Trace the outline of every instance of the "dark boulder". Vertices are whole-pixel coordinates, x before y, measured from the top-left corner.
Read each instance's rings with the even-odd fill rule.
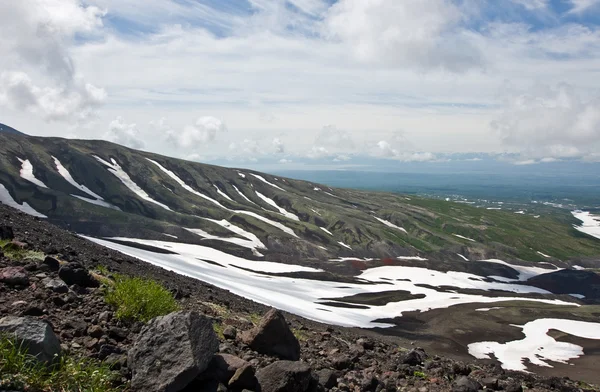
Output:
[[[177,392],[183,389],[199,375],[206,370],[219,346],[218,340],[213,328],[212,320],[195,312],[176,312],[165,316],[154,318],[142,329],[128,355],[128,366],[132,372],[131,387],[133,391],[156,392]]]
[[[14,234],[13,230],[11,226],[1,225],[0,228],[0,239],[3,240],[13,240],[14,238]]]
[[[71,262],[61,266],[58,272],[59,277],[68,285],[77,285],[81,287],[99,287],[99,282],[80,264],[76,262]]]
[[[210,377],[216,379],[221,382],[227,384],[237,370],[249,364],[247,361],[233,355],[220,353],[215,355],[210,363],[208,368],[202,378]]]
[[[483,387],[478,382],[466,376],[462,376],[457,378],[452,385],[452,392],[478,392]]]
[[[600,299],[600,276],[592,271],[563,269],[558,271],[544,274],[533,277],[527,280],[527,285],[537,287],[551,292],[555,294],[577,294],[585,296],[588,299]]]
[[[402,361],[405,364],[412,366],[422,365],[427,358],[427,355],[423,349],[419,348],[412,350],[406,354]]]
[[[304,392],[308,390],[312,380],[311,368],[305,363],[294,361],[278,361],[260,370],[256,373],[256,377],[260,386],[261,392]]]
[[[249,364],[247,364],[237,370],[234,374],[230,379],[228,383],[229,388],[235,391],[247,389],[251,390],[255,388],[257,381],[255,377],[255,371],[253,367]]]
[[[284,317],[279,310],[271,309],[261,320],[258,326],[241,334],[241,340],[252,349],[262,354],[276,356],[282,359],[293,360],[298,360],[300,357],[300,346],[298,341],[288,326]]]
[[[60,267],[60,264],[58,260],[52,257],[48,256],[46,256],[42,263],[42,265],[46,266],[50,271],[58,271]]]

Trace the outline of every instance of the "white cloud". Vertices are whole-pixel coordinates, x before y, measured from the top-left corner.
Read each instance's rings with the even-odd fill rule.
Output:
[[[463,34],[459,27],[463,17],[460,9],[448,0],[340,0],[329,9],[325,21],[325,30],[331,38],[341,40],[358,59],[367,63],[417,67],[421,69],[441,68],[461,72],[481,65],[482,57],[477,48],[470,43],[469,34]]]
[[[582,92],[572,86],[563,83],[553,87],[537,86],[526,92],[520,92],[514,93],[506,98],[504,110],[497,120],[492,123],[492,127],[498,132],[503,142],[509,146],[515,146],[523,153],[534,158],[575,158],[587,155],[600,148],[600,97],[583,98]]]
[[[75,64],[69,49],[77,36],[95,33],[102,27],[103,10],[92,6],[83,6],[77,0],[22,0],[0,2],[0,64],[2,84],[0,88],[0,104],[15,110],[24,110],[41,116],[44,120],[65,121],[83,121],[92,117],[93,111],[105,100],[106,92],[83,79],[76,71]]]
[[[196,124],[185,126],[182,131],[176,131],[172,129],[169,129],[166,134],[168,141],[174,144],[178,147],[185,150],[194,149],[198,148],[207,143],[212,142],[215,140],[218,134],[225,132],[227,128],[223,122],[217,118],[210,116],[205,116],[197,119]]]
[[[275,153],[280,154],[285,152],[285,146],[283,142],[278,138],[274,138],[272,141],[272,145],[274,149]]]
[[[574,14],[580,14],[590,9],[599,5],[600,5],[600,0],[569,0],[572,6],[572,7],[569,11],[569,13]]]
[[[282,164],[288,164],[293,162],[294,161],[284,158],[283,158],[279,160],[279,163]]]
[[[542,10],[547,8],[549,0],[510,0],[514,3],[518,4],[531,11],[534,10]]]
[[[108,132],[104,135],[104,139],[119,144],[136,149],[144,148],[145,144],[139,131],[135,123],[126,123],[123,117],[117,117],[116,119],[110,122]]]

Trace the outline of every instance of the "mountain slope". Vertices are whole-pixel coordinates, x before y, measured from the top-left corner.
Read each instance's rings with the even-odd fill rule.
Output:
[[[86,235],[108,237],[129,237],[165,240],[174,236],[181,242],[207,245],[234,254],[279,261],[325,260],[341,256],[384,258],[402,256],[424,256],[431,260],[456,260],[497,257],[514,260],[542,261],[600,255],[600,241],[580,233],[571,226],[579,222],[566,213],[539,217],[479,209],[467,205],[392,194],[329,188],[321,185],[239,169],[232,169],[186,161],[135,150],[103,141],[31,137],[16,134],[0,133],[0,178],[5,202],[9,199],[21,205],[27,205],[52,222]]]

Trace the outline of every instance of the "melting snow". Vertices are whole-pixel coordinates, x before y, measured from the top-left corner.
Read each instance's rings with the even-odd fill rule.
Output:
[[[586,297],[584,295],[578,294],[569,294],[570,296],[580,299],[585,299]]]
[[[525,212],[523,211],[516,211],[515,214],[525,214]]]
[[[477,242],[475,240],[458,234],[452,234],[453,236],[466,240],[473,242]]]
[[[327,229],[323,227],[319,227],[319,228],[328,234],[332,236],[334,235]]]
[[[97,156],[94,156],[99,162],[108,167],[109,172],[116,176],[124,185],[141,198],[145,200],[155,204],[167,210],[172,211],[169,207],[151,198],[142,188],[138,186],[120,166],[112,157],[110,163]]]
[[[535,276],[536,276],[557,271],[561,269],[546,269],[538,267],[532,266],[525,266],[510,264],[504,261],[496,259],[489,259],[480,261],[491,262],[505,265],[519,272],[519,281],[525,281]],[[499,277],[493,276],[493,278],[497,280],[501,280],[510,281],[510,279],[506,278]]]
[[[594,237],[600,239],[600,217],[592,215],[588,212],[582,211],[573,211],[572,215],[583,223],[579,226],[575,226],[573,227],[579,231]]]
[[[33,172],[33,167],[29,160],[27,159],[24,160],[17,157],[17,158],[22,164],[20,171],[20,177],[40,187],[44,188],[48,188],[42,181],[36,178]]]
[[[476,311],[483,312],[489,312],[487,311],[502,309],[502,307],[492,307],[490,308],[482,308],[476,309]]]
[[[242,172],[237,172],[238,174],[241,178],[245,178],[246,177],[245,174],[241,173]]]
[[[349,249],[352,250],[352,248],[348,245],[340,241],[338,241],[338,245],[339,244],[344,247]]]
[[[222,196],[231,201],[233,201],[234,200],[230,198],[227,194],[220,190],[220,188],[216,185],[213,186],[216,188],[218,194]]]
[[[316,191],[320,191],[321,189],[317,187],[314,187],[313,190]]]
[[[536,253],[546,258],[550,258],[553,256],[550,256],[539,251],[536,252]]]
[[[268,204],[275,208],[279,211],[279,213],[288,218],[294,220],[299,221],[299,217],[296,215],[278,206],[275,201],[257,191],[255,191],[255,192],[259,198],[260,198]]]
[[[17,203],[12,197],[9,192],[4,186],[3,184],[0,184],[0,202],[8,206],[12,207],[30,215],[35,216],[41,218],[46,218],[48,217],[36,211],[26,202],[22,204]]]
[[[469,261],[469,259],[463,255],[459,253],[456,254],[464,260],[467,261]]]
[[[396,225],[386,220],[377,217],[373,217],[385,225],[389,227],[397,229],[404,232],[405,233],[407,233],[407,231],[403,228]]]
[[[89,203],[92,204],[100,206],[117,210],[121,211],[119,207],[113,205],[103,200],[94,199],[81,196],[73,194],[71,194],[71,196],[81,200]]]
[[[251,173],[251,175],[263,182],[269,185],[285,192],[286,190],[280,187],[279,186],[268,181],[264,178],[262,176]]]
[[[232,186],[237,193],[243,198],[247,201],[253,204],[257,204],[252,201],[239,190],[236,186],[232,185]]]
[[[163,234],[163,235],[176,239],[179,237],[170,234],[164,233]]]
[[[495,342],[481,342],[469,344],[468,349],[470,354],[479,359],[490,359],[493,354],[502,364],[503,369],[522,371],[526,371],[525,359],[537,366],[553,367],[547,362],[551,361],[564,363],[584,355],[583,348],[575,344],[557,341],[547,334],[550,329],[558,330],[571,335],[589,339],[600,339],[600,324],[596,323],[559,319],[549,319],[538,319],[521,326],[513,326],[522,329],[526,339],[513,341],[503,344]]]
[[[87,238],[100,244],[184,275],[193,277],[231,291],[235,294],[321,322],[339,325],[360,327],[389,326],[388,324],[372,322],[377,319],[401,316],[402,312],[442,308],[465,303],[493,303],[506,301],[508,297],[499,297],[441,292],[417,284],[449,285],[458,287],[488,290],[502,290],[515,293],[547,293],[542,289],[519,284],[493,283],[471,280],[475,275],[450,271],[446,273],[421,268],[392,266],[375,268],[364,271],[358,278],[362,280],[361,284],[349,283],[342,286],[337,282],[265,275],[260,272],[289,272],[300,271],[319,272],[313,268],[284,264],[246,260],[208,247],[167,242],[121,238],[126,240],[174,251],[179,254],[160,254],[98,239]],[[424,294],[425,298],[390,303],[380,306],[370,306],[366,309],[342,308],[320,304],[328,298],[339,298],[362,293],[377,293],[404,289],[414,294]],[[573,303],[557,300],[532,299],[516,297],[508,298],[560,305],[579,306]],[[200,260],[206,260],[220,264],[216,265]],[[391,279],[408,279],[412,281]]]
[[[398,256],[397,259],[404,260],[412,260],[423,261],[427,261],[428,259],[418,256]]]

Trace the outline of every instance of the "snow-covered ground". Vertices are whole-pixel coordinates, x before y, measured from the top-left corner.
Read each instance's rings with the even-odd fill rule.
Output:
[[[17,158],[22,164],[20,171],[20,177],[40,187],[44,188],[48,188],[42,181],[36,178],[33,172],[33,166],[29,160],[25,159]]]
[[[380,222],[387,226],[401,231],[405,233],[407,233],[406,229],[405,229],[394,224],[386,220],[377,217],[373,217],[376,219]]]
[[[418,256],[398,256],[397,259],[404,260],[413,260],[422,261],[426,261],[429,259]]]
[[[48,217],[40,213],[35,210],[26,202],[22,204],[17,203],[12,197],[9,192],[4,186],[3,184],[0,184],[0,202],[8,206],[12,207],[30,215],[35,216],[41,218],[46,218]]]
[[[526,339],[513,341],[503,344],[495,342],[481,342],[468,344],[469,353],[479,359],[490,359],[493,354],[502,364],[503,369],[526,371],[525,360],[529,360],[533,365],[552,367],[548,362],[550,361],[566,363],[570,360],[584,355],[583,348],[575,344],[557,341],[547,334],[550,329],[558,330],[571,335],[589,339],[600,339],[600,323],[595,323],[561,319],[538,319],[521,326],[512,326],[522,329]]]
[[[510,299],[526,300],[561,305],[577,305],[573,303],[557,300],[526,299],[518,296],[524,293],[548,293],[542,289],[515,283],[486,282],[479,276],[461,272],[440,272],[424,268],[395,266],[378,267],[366,270],[358,277],[364,284],[347,284],[341,285],[337,282],[270,276],[263,273],[270,272],[319,271],[318,269],[294,265],[248,260],[225,253],[209,247],[168,242],[125,238],[120,239],[174,251],[179,254],[161,254],[99,239],[87,238],[93,241],[167,269],[211,283],[237,294],[315,320],[340,325],[364,327],[385,326],[385,323],[374,323],[376,319],[400,316],[402,312],[440,308],[466,303],[490,303],[506,301],[508,297],[499,297],[443,292],[417,285],[424,284],[439,286],[443,285],[484,290],[501,290],[514,294]],[[405,290],[415,294],[424,294],[425,298],[390,303],[380,306],[370,306],[366,309],[359,309],[331,306],[320,303],[361,293],[373,293],[397,290]]]
[[[332,236],[333,236],[333,233],[327,229],[323,227],[319,227],[321,230]]]
[[[348,245],[340,241],[338,241],[338,245],[339,244],[344,247],[351,250],[353,249]]]
[[[217,185],[214,185],[214,186],[216,189],[218,194],[230,201],[232,201],[234,200],[230,198],[229,195],[228,195],[222,191],[221,190]]]
[[[208,221],[212,222],[244,238],[230,237],[221,237],[209,234],[205,231],[200,229],[187,228],[185,229],[206,239],[216,240],[231,243],[250,249],[254,251],[258,249],[268,249],[256,235],[230,223],[226,220],[218,220],[206,218],[202,218]]]
[[[255,204],[257,204],[252,201],[244,194],[234,185],[232,185],[232,186],[237,193],[244,199],[250,203]]]
[[[504,261],[496,259],[487,259],[482,261],[496,263],[506,265],[519,272],[519,281],[525,281],[535,276],[547,273],[555,272],[560,269],[548,269],[532,266],[523,266],[514,264],[510,264]],[[499,280],[506,281],[510,281],[511,279],[501,277],[493,276],[489,277]]]
[[[600,216],[593,215],[588,212],[584,211],[573,211],[572,215],[583,223],[579,226],[573,226],[579,231],[594,237],[600,239]]]
[[[148,195],[142,188],[137,185],[121,167],[112,157],[110,163],[95,155],[94,158],[107,167],[108,171],[117,177],[124,185],[141,198],[147,201],[155,204],[167,210],[172,211],[169,207],[155,200]]]

